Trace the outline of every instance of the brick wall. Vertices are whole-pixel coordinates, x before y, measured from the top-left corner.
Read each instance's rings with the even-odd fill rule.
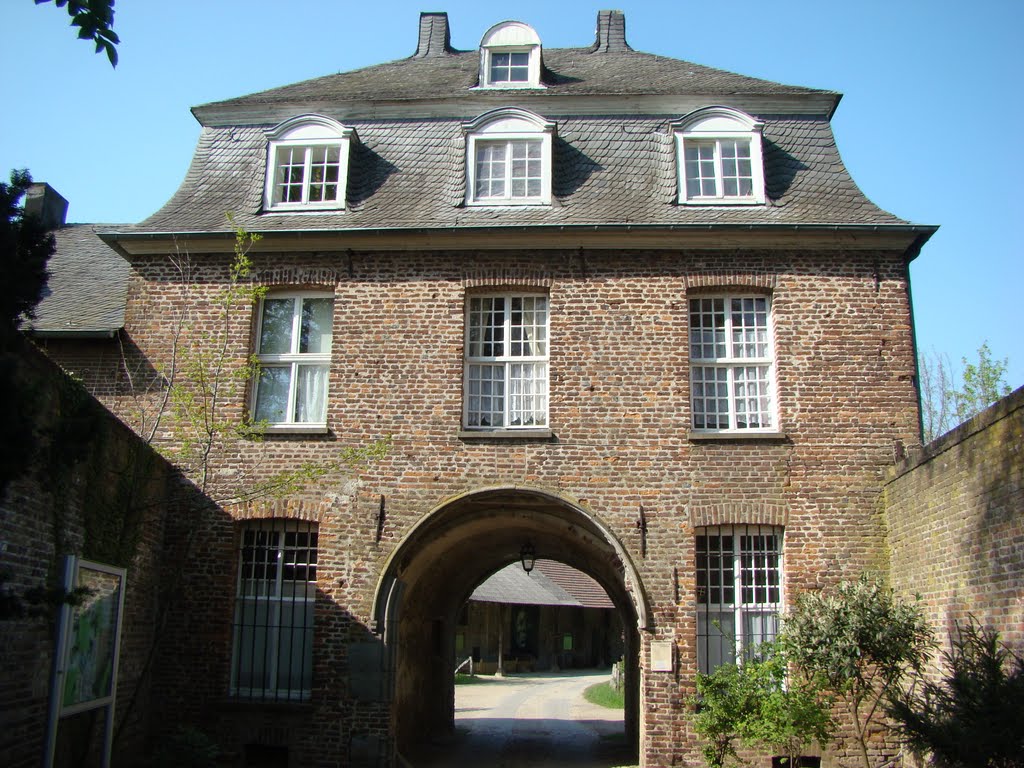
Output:
[[[390,454],[353,475],[335,473],[289,498],[266,504],[261,514],[305,517],[321,525],[313,702],[294,710],[285,736],[295,765],[342,761],[357,738],[387,733],[386,706],[349,697],[348,645],[370,640],[375,585],[387,560],[409,531],[445,499],[494,484],[543,488],[576,499],[617,537],[635,562],[653,621],[641,639],[643,667],[653,639],[671,641],[676,650],[674,672],[643,671],[640,696],[644,715],[642,755],[650,767],[698,760],[685,699],[692,692],[696,663],[695,526],[722,524],[782,524],[786,530],[786,591],[790,594],[886,565],[877,499],[896,444],[914,444],[918,420],[904,257],[895,252],[481,252],[257,254],[255,269],[269,286],[333,289],[335,304],[327,436],[280,436],[226,446],[216,461],[211,495],[228,496],[244,472],[293,468],[299,460],[329,461],[341,448],[391,438]],[[232,711],[222,706],[228,687],[238,519],[249,513],[235,507],[207,507],[172,520],[168,532],[180,601],[164,634],[158,680],[166,723],[178,719],[204,724],[231,750],[240,750],[262,717],[287,717],[246,706]],[[551,439],[507,441],[460,438],[464,302],[467,291],[512,286],[544,290],[551,299]],[[688,296],[717,287],[772,294],[782,438],[711,441],[689,440]],[[188,305],[193,328],[213,334],[217,326],[214,297],[227,276],[227,256],[193,254],[196,278],[186,294],[166,256],[135,257],[125,343],[135,370],[166,366],[171,342],[166,318]],[[228,344],[240,360],[252,349],[252,312],[231,317]],[[98,393],[128,419],[137,404],[121,384]],[[387,518],[378,540],[377,520],[382,495],[387,499]],[[228,406],[236,418],[246,409],[241,392]],[[641,506],[648,522],[645,542],[636,525]]]
[[[12,480],[0,494],[0,567],[8,577],[5,589],[21,596],[29,588],[56,586],[61,555],[72,554],[128,568],[119,676],[117,756],[126,759],[139,753],[149,735],[149,682],[145,673],[159,608],[157,591],[167,479],[172,471],[133,434],[34,347],[18,337],[0,356],[5,376],[5,398],[30,414],[35,426],[27,433],[3,438],[16,441],[31,458],[31,468]],[[11,768],[39,765],[43,755],[55,632],[53,605],[40,617],[28,616],[0,621],[0,763]],[[66,764],[82,751],[98,748],[90,715],[66,721],[59,732],[59,764]]]
[[[1024,651],[1024,387],[906,459],[891,472],[884,493],[894,585],[908,600],[918,593],[939,638],[945,642],[950,631],[973,615],[981,624],[997,631],[1019,653]]]

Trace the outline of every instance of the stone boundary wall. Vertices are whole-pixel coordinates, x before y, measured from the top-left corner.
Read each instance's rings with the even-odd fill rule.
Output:
[[[28,461],[28,468],[16,469],[17,455],[5,462],[0,489],[0,570],[4,573],[3,598],[15,598],[31,612],[21,615],[5,600],[0,626],[0,764],[10,768],[37,768],[43,759],[58,606],[54,598],[35,604],[25,599],[26,590],[56,587],[62,555],[73,554],[127,568],[125,611],[119,667],[114,765],[134,764],[149,739],[149,658],[160,613],[158,581],[168,495],[173,488],[174,470],[37,348],[20,337],[4,334],[0,355],[0,378],[7,404],[24,412],[25,421],[4,423],[2,440],[15,442]],[[83,753],[97,754],[102,718],[88,713],[64,719],[58,732],[57,765],[78,765]]]
[[[1024,651],[1024,386],[912,455],[891,470],[882,496],[887,521],[893,586],[904,599],[920,595],[929,619],[944,646],[957,622],[963,623],[972,615],[983,625],[999,632],[1003,641],[1019,653]]]

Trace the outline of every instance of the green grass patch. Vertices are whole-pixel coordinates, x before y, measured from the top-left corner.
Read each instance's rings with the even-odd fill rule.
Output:
[[[459,673],[455,675],[455,685],[472,685],[490,683],[494,682],[496,678],[488,676],[471,675]]]
[[[617,691],[611,686],[610,682],[603,682],[591,686],[585,689],[583,693],[584,698],[590,703],[608,708],[617,709],[624,709],[624,696],[622,691]]]

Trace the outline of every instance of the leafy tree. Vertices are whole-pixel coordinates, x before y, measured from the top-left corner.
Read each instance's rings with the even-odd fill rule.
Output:
[[[930,754],[932,764],[941,768],[1018,768],[1024,765],[1024,658],[1015,654],[999,642],[998,633],[980,628],[973,619],[966,627],[958,627],[955,636],[951,637],[951,649],[942,653],[945,676],[938,682],[921,676],[914,685],[892,697],[889,707],[890,716],[896,721],[901,738],[918,755]]]
[[[1004,379],[1009,359],[995,360],[986,342],[977,349],[978,359],[975,364],[962,357],[963,370],[958,389],[948,357],[934,353],[922,355],[920,359],[920,374],[922,417],[925,443],[930,442],[983,410],[1002,397],[1010,393],[1010,388]]]
[[[879,580],[863,575],[856,581],[842,583],[832,590],[802,593],[785,619],[780,642],[784,645],[787,656],[815,687],[833,696],[849,713],[865,768],[873,768],[868,748],[869,733],[881,725],[885,715],[885,704],[908,673],[918,673],[927,661],[934,643],[931,631],[918,605],[900,602]]]
[[[120,41],[118,36],[113,30],[115,0],[53,0],[57,8],[67,8],[67,12],[71,19],[71,25],[79,29],[78,38],[95,42],[95,53],[105,52],[112,66],[116,67],[118,59],[116,46]],[[51,0],[33,0],[38,6]]]
[[[788,664],[782,644],[766,643],[758,647],[757,654],[740,665],[729,664],[720,666],[710,675],[698,675],[697,686],[695,728],[704,741],[702,753],[708,765],[714,768],[721,768],[731,761],[738,762],[735,740],[785,756],[791,766],[811,742],[828,743],[834,731],[830,700],[818,691],[796,679],[787,679]]]
[[[37,217],[25,214],[21,201],[33,180],[27,170],[11,170],[9,184],[0,183],[0,271],[0,278],[4,287],[0,294],[0,318],[5,330],[18,327],[23,317],[32,317],[34,308],[41,298],[48,279],[46,264],[55,250],[55,240]]]

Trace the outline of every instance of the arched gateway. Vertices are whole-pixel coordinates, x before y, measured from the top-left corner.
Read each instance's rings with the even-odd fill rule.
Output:
[[[639,631],[648,627],[649,610],[639,576],[624,547],[606,525],[576,501],[556,492],[521,486],[495,486],[461,494],[438,505],[407,534],[386,563],[376,587],[374,611],[375,628],[384,641],[392,691],[391,727],[400,752],[414,748],[417,743],[454,729],[454,630],[457,614],[476,586],[493,572],[519,559],[523,544],[532,543],[539,558],[558,560],[589,574],[601,584],[619,612],[625,629],[626,734],[636,745],[641,727],[639,693]]]

